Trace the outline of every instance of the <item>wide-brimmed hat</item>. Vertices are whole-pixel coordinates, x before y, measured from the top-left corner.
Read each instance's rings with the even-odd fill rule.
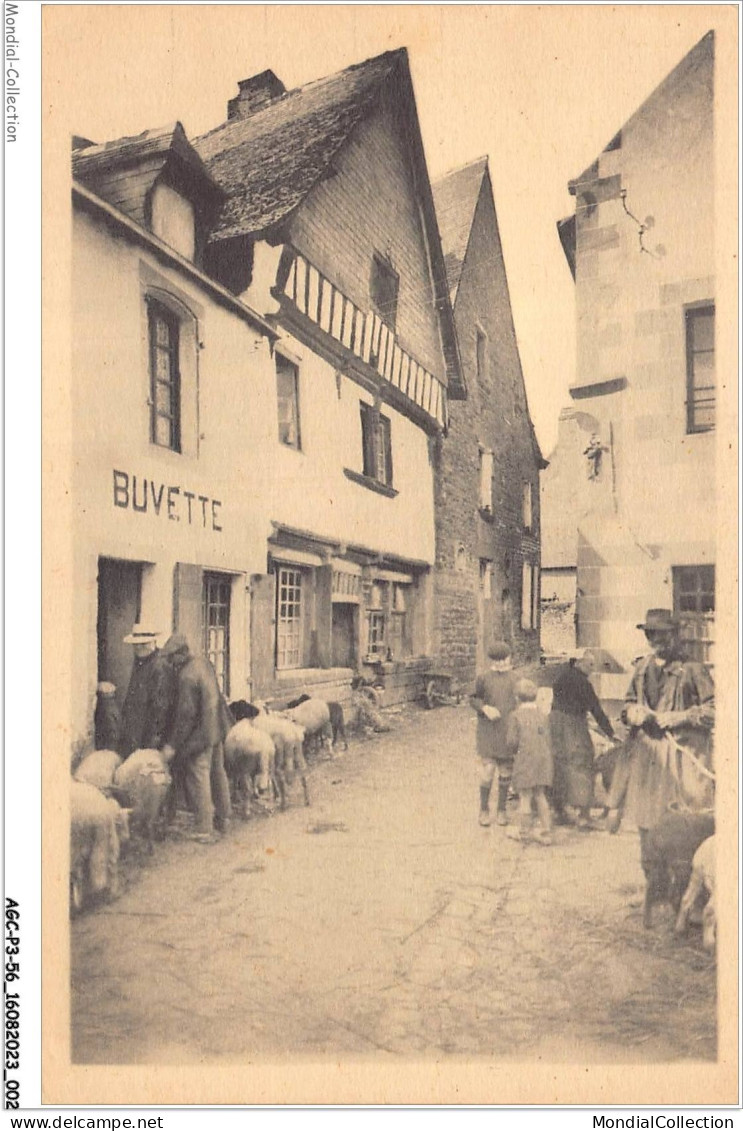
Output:
[[[673,614],[671,610],[660,608],[656,608],[647,610],[645,623],[637,624],[637,628],[645,631],[649,630],[658,631],[672,631],[678,629],[679,625],[677,617]]]
[[[123,637],[123,642],[130,644],[143,644],[152,642],[156,640],[160,633],[144,623],[136,623],[133,627],[131,632]]]

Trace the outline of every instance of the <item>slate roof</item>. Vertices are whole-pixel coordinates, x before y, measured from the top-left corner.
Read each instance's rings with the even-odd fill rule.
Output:
[[[331,170],[333,159],[374,105],[381,86],[407,54],[402,48],[349,67],[334,75],[317,80],[284,94],[247,118],[228,121],[193,142],[212,175],[230,197],[210,238],[219,240],[242,234],[259,234],[283,221],[302,201],[315,184]]]
[[[146,200],[148,194],[166,167],[173,171],[176,167],[179,180],[188,182],[196,198],[213,209],[221,205],[223,194],[187,137],[180,121],[148,130],[138,135],[124,137],[101,144],[91,144],[72,150],[72,176],[94,191],[102,198],[141,223],[146,223]]]
[[[487,166],[488,157],[481,157],[469,164],[448,174],[432,185],[435,206],[444,255],[451,302],[455,301],[474,218],[474,214]]]
[[[473,227],[475,214],[484,178],[488,173],[488,157],[484,156],[447,174],[432,185],[433,194],[444,257],[452,307],[454,306]],[[544,459],[528,409],[527,397],[527,417],[537,464],[541,470],[549,466]],[[504,273],[505,299],[512,328],[513,323],[509,297]],[[515,332],[513,327],[513,344],[517,357],[519,373],[521,373],[521,364]]]
[[[333,172],[333,163],[358,126],[372,113],[387,82],[399,78],[399,112],[409,126],[407,133],[410,157],[418,187],[429,244],[437,311],[440,320],[450,397],[466,397],[466,384],[462,370],[429,180],[405,47],[380,55],[277,96],[273,101],[246,117],[229,120],[193,142],[210,173],[229,197],[210,233],[211,242],[244,235],[263,237],[286,221],[317,183]]]

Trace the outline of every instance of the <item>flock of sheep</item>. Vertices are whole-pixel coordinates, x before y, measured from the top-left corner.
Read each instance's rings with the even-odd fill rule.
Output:
[[[90,899],[103,894],[117,895],[120,848],[133,834],[142,838],[151,853],[154,839],[162,830],[166,806],[174,786],[168,765],[158,750],[137,750],[124,761],[114,751],[98,750],[87,755],[76,768],[71,784],[70,898],[72,911],[80,911]],[[281,808],[286,807],[287,789],[298,775],[306,805],[310,805],[306,756],[313,748],[326,747],[332,755],[335,744],[341,740],[347,748],[342,706],[304,695],[289,704],[284,712],[274,712],[242,700],[229,705],[235,722],[224,741],[225,765],[235,806],[244,818],[249,816],[253,798],[276,798]]]

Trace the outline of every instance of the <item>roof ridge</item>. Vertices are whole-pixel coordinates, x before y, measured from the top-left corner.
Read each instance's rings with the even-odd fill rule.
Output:
[[[359,61],[330,74],[316,78],[285,91],[244,118],[238,117],[224,121],[198,137],[199,142],[219,131],[223,131],[237,123],[248,121],[254,122],[264,113],[269,110],[297,95],[363,68],[368,68],[386,58],[393,62],[407,54],[407,48],[403,46],[383,53],[368,59]]]
[[[147,137],[154,138],[158,136],[174,136],[179,125],[188,141],[185,129],[178,118],[160,126],[148,128],[136,134],[129,134],[107,140],[84,148],[78,151],[82,156],[83,152],[86,157],[102,153],[115,147],[121,147],[125,144],[140,142]]]
[[[489,167],[489,155],[485,154],[447,171],[434,179],[431,184],[434,186],[439,185],[449,178],[457,174],[481,164],[485,167]]]

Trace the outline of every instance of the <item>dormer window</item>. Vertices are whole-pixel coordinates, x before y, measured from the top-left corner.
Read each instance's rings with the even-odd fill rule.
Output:
[[[169,185],[160,182],[154,189],[151,206],[151,231],[172,248],[190,261],[194,261],[196,241],[195,234],[195,215],[192,203]]]
[[[376,253],[372,260],[370,283],[370,296],[373,309],[385,325],[391,329],[395,329],[399,286],[399,277],[387,259]]]

